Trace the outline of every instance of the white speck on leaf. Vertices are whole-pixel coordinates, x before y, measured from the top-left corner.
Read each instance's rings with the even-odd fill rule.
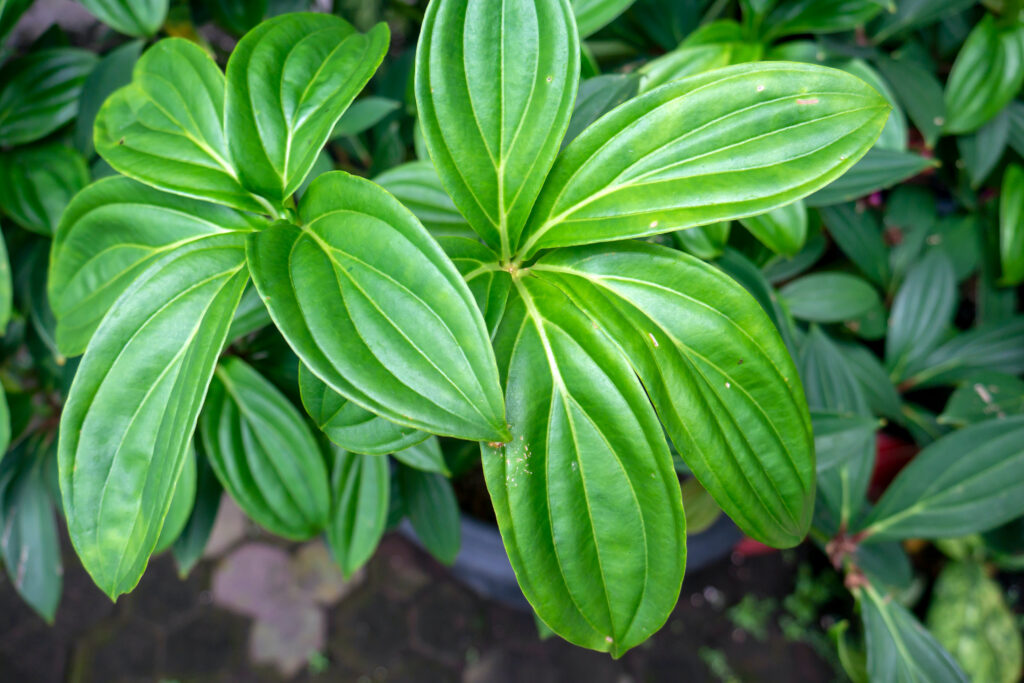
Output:
[[[727,381],[726,383],[725,381],[725,386],[727,389],[731,388],[731,383]]]
[[[657,228],[659,224],[659,221],[655,220],[650,223],[650,228]]]
[[[760,92],[764,91],[765,87],[763,84],[760,84],[756,86],[756,91],[759,92]]]
[[[655,348],[659,348],[659,344],[658,342],[652,333],[649,332],[648,335],[652,342]]]

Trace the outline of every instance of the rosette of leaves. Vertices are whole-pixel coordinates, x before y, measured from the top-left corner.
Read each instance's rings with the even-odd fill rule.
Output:
[[[388,42],[383,26],[361,35],[338,17],[290,14],[258,25],[240,41],[223,74],[199,48],[179,38],[158,42],[139,59],[131,84],[113,94],[96,116],[95,149],[122,175],[86,187],[65,213],[54,240],[50,286],[60,346],[68,354],[84,353],[60,426],[60,481],[72,542],[94,580],[113,597],[134,587],[158,541],[211,380],[215,405],[202,421],[207,449],[231,450],[232,442],[259,441],[260,468],[303,446],[282,447],[299,424],[261,404],[260,382],[236,362],[214,371],[245,285],[251,278],[274,323],[309,373],[302,400],[317,424],[354,453],[384,453],[434,434],[480,442],[485,475],[505,544],[525,594],[544,622],[570,642],[619,655],[659,629],[677,600],[685,564],[685,519],[665,431],[707,492],[750,536],[782,548],[800,543],[810,523],[815,471],[809,415],[796,369],[769,318],[741,285],[700,260],[635,239],[760,214],[797,201],[839,177],[873,145],[891,108],[875,90],[851,74],[810,64],[770,63],[731,66],[655,88],[601,117],[563,146],[579,84],[580,46],[572,6],[561,1],[435,0],[428,9],[416,57],[415,94],[426,145],[447,194],[478,237],[434,238],[405,206],[374,182],[339,172],[322,174],[294,199],[337,121],[380,62]],[[291,537],[305,537],[326,524],[323,488],[309,494],[309,475],[325,469],[296,454],[288,491],[273,490],[217,453],[216,473],[255,502],[297,516],[265,520]],[[339,456],[332,505],[352,521],[365,506],[379,522],[381,508],[342,483],[364,469]]]

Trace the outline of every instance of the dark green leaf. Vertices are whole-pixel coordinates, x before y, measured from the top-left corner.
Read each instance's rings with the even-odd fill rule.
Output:
[[[231,154],[243,183],[250,190],[279,204],[292,195],[302,183],[342,114],[377,69],[387,49],[389,34],[386,24],[379,24],[366,34],[360,33],[338,16],[309,13],[293,13],[267,21],[250,32],[238,43],[228,62],[224,120]]]
[[[974,425],[942,437],[923,450],[898,475],[861,525],[870,540],[913,538],[944,538],[961,536],[993,528],[1024,513],[1024,498],[1020,494],[1024,481],[1024,416],[993,420]]]
[[[84,159],[78,152],[61,144],[52,143],[40,146],[21,148],[0,155],[0,205],[5,213],[23,228],[48,236],[54,234],[62,214],[72,197],[89,183],[89,172]]]
[[[407,514],[417,536],[426,548],[436,559],[444,564],[451,565],[458,554],[461,541],[461,532],[459,512],[453,489],[447,479],[442,475],[401,466],[397,469],[397,480]]]
[[[783,36],[807,33],[831,33],[850,30],[862,26],[882,11],[883,3],[878,0],[793,0],[779,3],[765,19],[766,30],[763,38],[766,42]]]
[[[5,40],[8,34],[14,27],[23,13],[32,5],[33,0],[8,0],[0,4],[0,45]]]
[[[223,490],[205,455],[197,458],[197,481],[195,503],[188,521],[172,547],[172,552],[178,568],[179,577],[185,578],[200,560],[212,532],[219,508]]]
[[[488,0],[472,3],[467,0],[439,0],[429,5],[418,45],[415,86],[420,119],[428,149],[446,189],[476,232],[506,259],[514,249],[567,128],[577,91],[580,67],[578,41],[569,0]]]
[[[639,80],[635,74],[606,74],[589,78],[581,82],[572,115],[564,138],[561,143],[562,148],[574,139],[597,119],[637,94]]]
[[[226,490],[252,519],[275,534],[294,539],[310,538],[323,528],[329,517],[328,475],[321,452],[312,433],[299,412],[269,381],[237,357],[230,357],[218,367],[200,421],[200,428],[204,449],[217,476]]]
[[[585,38],[592,34],[609,23],[633,4],[635,0],[572,0],[572,7],[578,27],[580,38]]]
[[[902,402],[896,388],[881,362],[870,349],[860,344],[844,344],[840,348],[853,373],[861,386],[866,400],[872,414],[900,421],[902,413]]]
[[[887,286],[891,277],[888,250],[883,239],[880,223],[873,213],[852,203],[847,203],[822,208],[821,213],[823,221],[830,235],[840,248],[860,270],[867,277],[876,284],[883,287]]]
[[[151,37],[161,28],[167,15],[169,0],[80,0],[89,11],[104,23],[121,33],[137,37]]]
[[[957,137],[957,144],[963,166],[967,173],[972,188],[980,187],[1002,157],[1007,145],[1009,132],[1009,112],[1004,108],[1001,112],[984,124],[974,132]]]
[[[938,419],[940,423],[961,427],[992,419],[1006,419],[1007,417],[1024,414],[1024,380],[1012,375],[990,370],[982,370],[974,373],[960,384],[950,397],[943,412]]]
[[[926,356],[939,344],[952,320],[957,304],[957,294],[955,273],[951,262],[944,252],[932,251],[909,271],[906,280],[897,292],[891,309],[885,353],[886,365],[894,379],[905,379],[907,367]]]
[[[73,144],[85,157],[92,157],[94,150],[93,136],[95,119],[104,101],[115,91],[131,82],[134,66],[138,60],[143,47],[143,41],[135,40],[115,48],[103,56],[84,82],[79,100],[78,114],[75,120],[73,135]]]
[[[1002,273],[1001,284],[1014,285],[1024,282],[1024,168],[1017,164],[1010,164],[1004,175],[1000,200],[1000,229],[999,242]]]
[[[451,476],[439,443],[436,437],[431,437],[420,443],[401,450],[397,450],[391,455],[405,465],[426,472],[436,472],[447,477]]]
[[[946,114],[942,86],[932,72],[901,55],[888,56],[880,54],[875,57],[875,64],[891,85],[894,93],[929,146],[933,146],[941,133]]]
[[[72,48],[52,48],[37,51],[21,59],[4,64],[5,81],[0,89],[0,145],[9,146],[24,144],[44,137],[73,119],[77,113],[80,94],[86,78],[96,64],[97,57],[89,51]]]
[[[844,462],[848,459],[862,453],[874,443],[875,433],[880,425],[877,419],[867,416],[844,413],[812,412],[811,417],[813,428],[817,467],[818,472],[822,472]]]
[[[183,466],[196,420],[234,311],[247,281],[243,235],[226,234],[183,245],[154,263],[126,289],[117,302],[116,314],[107,316],[98,327],[79,366],[61,417],[59,456],[61,492],[70,535],[81,561],[99,586],[112,598],[133,588],[141,577],[158,537],[171,502],[174,485]]]
[[[367,131],[387,116],[401,107],[401,102],[387,98],[375,96],[367,96],[357,100],[344,112],[332,131],[330,138],[334,139],[341,137],[356,135]]]
[[[865,315],[881,303],[877,292],[872,285],[858,277],[844,273],[822,271],[803,276],[785,285],[779,292],[793,316],[805,320],[828,323],[852,320]]]
[[[418,161],[405,163],[384,172],[374,178],[374,182],[383,187],[401,201],[423,224],[434,236],[451,235],[470,237],[476,240],[476,235],[455,206],[443,187],[434,167],[429,161]]]
[[[966,332],[961,333],[944,343],[907,370],[908,379],[904,382],[909,386],[934,386],[955,382],[968,376],[977,369],[990,369],[1012,374],[1024,373],[1024,316],[1019,315],[988,323]]]
[[[327,536],[330,549],[345,575],[349,577],[365,564],[377,547],[385,529],[389,510],[390,477],[387,457],[349,453],[337,447],[331,448],[334,461],[331,478],[332,502],[332,514],[327,529]]]
[[[889,110],[887,102],[860,80],[835,69],[792,63],[767,63],[727,67],[672,83],[627,102],[591,126],[562,152],[543,188],[519,251],[526,258],[542,248],[581,244],[661,233],[713,222],[759,214],[790,203],[828,184],[852,166],[877,138]]]
[[[254,286],[247,286],[232,321],[228,336],[228,340],[234,340],[257,331],[273,323],[269,313]]]
[[[875,26],[875,39],[881,41],[887,38],[916,27],[928,25],[947,17],[952,16],[976,4],[976,0],[901,0],[892,4],[893,11],[883,13]]]
[[[934,160],[909,152],[876,148],[869,151],[862,160],[834,183],[812,195],[806,201],[809,206],[820,207],[850,201],[892,186],[916,175],[929,168],[937,165]]]
[[[305,365],[335,390],[361,406],[395,422],[434,433],[475,440],[502,441],[508,434],[494,357],[484,322],[469,290],[455,267],[418,221],[390,195],[371,182],[335,171],[312,182],[299,207],[303,228],[281,222],[254,234],[247,247],[253,278],[276,324]]]
[[[243,35],[261,22],[267,13],[268,7],[268,0],[214,0],[206,3],[219,24],[236,35]]]

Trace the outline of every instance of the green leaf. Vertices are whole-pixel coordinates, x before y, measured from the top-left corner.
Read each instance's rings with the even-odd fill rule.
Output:
[[[13,294],[11,270],[6,244],[6,238],[2,232],[0,232],[0,336],[3,336],[12,313],[12,306]]]
[[[869,681],[893,681],[899,683],[913,683],[927,681],[931,683],[969,683],[967,678],[949,654],[906,608],[894,601],[880,595],[869,585],[860,591],[859,602],[864,625],[867,650],[867,670]]]
[[[32,4],[34,0],[6,0],[0,4],[0,45],[4,42],[10,32],[18,22],[21,16]]]
[[[945,538],[965,535],[993,528],[1024,513],[1024,497],[1019,495],[1024,482],[1024,416],[992,420],[968,427],[940,438],[919,453],[898,475],[861,525],[871,541],[908,538]]]
[[[224,121],[231,153],[244,186],[279,205],[290,197],[302,183],[339,119],[379,66],[388,46],[389,34],[386,24],[379,24],[366,34],[360,33],[338,16],[310,13],[291,13],[262,23],[239,41],[228,62]]]
[[[481,446],[484,473],[503,540],[521,589],[542,620],[569,642],[618,656],[646,639],[665,622],[677,600],[685,564],[685,523],[679,485],[660,424],[636,375],[617,346],[558,289],[545,281],[552,273],[544,273],[544,279],[530,276],[517,280],[517,296],[497,333],[496,346],[507,376],[506,395],[512,439],[498,447]]]
[[[961,427],[992,419],[1005,419],[1009,416],[1024,415],[1024,380],[1012,375],[990,370],[983,370],[975,373],[961,383],[949,398],[943,411],[937,420],[941,423]]]
[[[880,425],[879,421],[871,417],[845,413],[811,412],[811,418],[813,426],[817,471],[823,472],[839,464],[873,446],[876,432]]]
[[[972,188],[979,188],[1002,158],[1009,139],[1009,112],[1005,108],[973,133],[957,136],[957,144],[963,166],[967,173]]]
[[[439,0],[429,5],[418,45],[415,83],[416,99],[425,141],[445,188],[474,230],[505,259],[512,254],[569,123],[579,79],[579,45],[569,0],[487,0],[471,3],[467,0]]]
[[[197,458],[197,479],[195,503],[188,521],[172,547],[172,551],[178,570],[179,577],[184,578],[189,574],[201,558],[213,529],[219,508],[223,490],[205,455]]]
[[[217,23],[236,35],[242,35],[255,27],[262,21],[268,10],[268,0],[215,0],[207,3]],[[281,3],[275,1],[275,6],[279,8]],[[300,3],[297,7],[301,7]]]
[[[892,87],[893,92],[902,105],[910,119],[921,133],[929,147],[933,146],[942,132],[942,128],[945,123],[946,110],[942,86],[932,71],[924,68],[905,56],[888,56],[878,53],[874,58],[874,63]]]
[[[945,90],[946,116],[944,132],[948,134],[959,134],[972,132],[991,119],[1010,102],[1019,91],[1024,80],[1024,26],[1015,21],[1007,23],[997,22],[993,15],[987,14],[972,30],[954,62]]]
[[[303,228],[280,222],[253,235],[247,246],[252,277],[278,327],[305,365],[329,386],[357,404],[394,422],[426,431],[473,440],[503,441],[508,435],[494,357],[483,319],[462,277],[422,225],[389,194],[371,182],[337,171],[320,176],[307,190],[300,207]]]
[[[572,9],[575,15],[580,38],[584,38],[589,36],[605,26],[631,6],[636,0],[572,0]]]
[[[735,42],[716,43],[695,45],[684,44],[668,53],[650,60],[637,71],[641,77],[639,91],[642,94],[673,81],[737,63],[748,61],[744,43]]]
[[[875,148],[905,151],[908,145],[908,131],[906,117],[894,92],[880,74],[867,63],[860,59],[853,59],[841,62],[837,66],[863,80],[885,97],[893,108],[882,132],[875,144]],[[876,7],[880,7],[875,0],[862,1],[863,5],[872,4]]]
[[[881,362],[870,349],[860,344],[853,343],[840,346],[847,365],[849,366],[862,388],[863,394],[872,414],[889,418],[898,421],[902,419],[902,401],[896,388]]]
[[[374,553],[384,532],[389,508],[390,478],[387,457],[351,453],[332,446],[333,464],[331,478],[332,502],[332,513],[327,528],[327,537],[330,550],[346,576],[351,576],[363,566]]]
[[[575,138],[596,120],[619,105],[636,95],[639,81],[635,74],[603,74],[581,81],[570,123],[560,146],[564,147]]]
[[[890,106],[874,90],[849,74],[828,68],[794,63],[766,63],[728,67],[678,81],[629,101],[601,119],[572,142],[558,158],[539,197],[519,251],[526,258],[540,249],[642,236],[763,213],[806,196],[840,176],[870,148],[884,124]]]
[[[829,234],[843,252],[858,268],[861,272],[877,285],[886,288],[892,276],[889,261],[889,253],[883,238],[881,226],[875,214],[853,203],[848,203],[825,207],[820,210],[823,221]]]
[[[275,386],[238,357],[230,357],[218,366],[200,421],[200,435],[211,464],[225,490],[254,521],[275,534],[292,539],[309,539],[323,529],[329,517],[330,499],[327,468],[313,434],[299,412]]]
[[[448,480],[442,475],[408,467],[400,466],[397,471],[397,482],[409,519],[417,536],[429,552],[441,563],[451,565],[458,554],[461,541],[461,532],[459,512],[454,492]]]
[[[886,365],[894,379],[905,379],[907,367],[927,355],[939,344],[952,320],[958,302],[955,273],[951,262],[944,252],[932,251],[910,270],[905,281],[896,294],[890,313],[885,352]]]
[[[85,161],[78,152],[57,142],[39,146],[19,148],[6,153],[0,159],[0,205],[5,213],[23,228],[48,236],[54,234],[62,214],[72,197],[89,183],[90,177]]]
[[[851,30],[864,25],[882,10],[883,3],[878,0],[795,0],[779,3],[765,19],[764,24],[767,29],[762,37],[766,43],[783,36],[807,33],[832,33]]]
[[[723,221],[703,226],[699,226],[674,232],[673,236],[679,247],[699,258],[706,260],[715,259],[722,255],[727,244],[731,228],[731,222]]]
[[[1002,586],[996,581],[988,577],[982,565],[972,562],[954,562],[945,567],[936,582],[926,621],[928,627],[938,642],[952,654],[971,681],[990,681],[994,683],[1014,683],[1018,681],[1024,662],[1024,645],[1014,614],[1007,604]]]
[[[838,180],[824,189],[817,192],[807,199],[807,205],[814,207],[821,207],[853,200],[900,183],[938,164],[932,159],[909,152],[886,149],[874,148],[867,153],[863,159]]]
[[[677,449],[694,474],[729,516],[748,534],[765,543],[786,548],[802,541],[810,521],[814,471],[809,419],[795,368],[782,342],[759,306],[740,286],[712,267],[679,252],[642,243],[560,251],[545,257],[533,267],[547,281],[553,282],[615,340],[639,377]]]
[[[254,286],[247,286],[238,307],[235,312],[228,335],[228,340],[234,340],[253,333],[273,323],[269,313]]]
[[[331,139],[359,134],[367,131],[387,116],[401,107],[402,103],[396,100],[375,96],[366,96],[355,101],[342,115],[335,126],[330,136]]]
[[[995,321],[957,335],[937,348],[906,371],[905,386],[925,387],[952,383],[964,378],[979,369],[989,369],[1014,374],[1024,373],[1024,316],[1019,315]]]
[[[121,33],[136,37],[150,37],[156,34],[163,24],[167,15],[169,0],[81,0],[82,4],[101,21]]]
[[[783,287],[779,293],[794,317],[815,322],[830,323],[853,320],[866,314],[882,304],[877,292],[873,286],[859,277],[839,272],[827,272],[823,271],[806,275],[792,281]]]
[[[160,41],[148,49],[134,66],[132,83],[118,90],[106,100],[96,117],[94,139],[97,152],[117,171],[159,189],[195,198],[211,200],[244,210],[266,213],[262,200],[251,195],[240,183],[237,171],[231,160],[223,124],[224,108],[224,76],[210,56],[194,43],[179,37]]]
[[[1024,156],[1024,102],[1016,100],[1011,102],[1007,107],[1010,119],[1009,144],[1018,154]]]
[[[726,247],[715,265],[721,269],[750,293],[768,315],[792,356],[796,348],[795,337],[797,331],[793,318],[780,302],[775,290],[765,277],[763,272],[747,258],[734,249]]]
[[[807,236],[807,211],[802,200],[774,209],[766,213],[741,219],[740,223],[759,241],[777,254],[794,255],[803,247]]]
[[[476,239],[476,235],[454,204],[442,186],[440,179],[433,165],[428,161],[418,161],[401,164],[380,174],[372,180],[391,193],[418,218],[423,225],[435,236],[454,235]]]
[[[197,474],[195,451],[191,449],[182,470],[177,479],[174,489],[171,504],[165,519],[153,553],[160,553],[172,546],[184,529],[191,515],[196,500]]]
[[[46,459],[53,451],[43,445],[38,452],[16,450],[7,454],[6,459],[19,458],[0,480],[0,522],[4,528],[0,539],[0,551],[9,580],[20,596],[49,624],[53,623],[62,590],[62,568],[60,543],[50,490],[44,471]]]
[[[79,100],[78,114],[75,120],[73,135],[73,146],[86,157],[92,157],[94,150],[93,140],[95,119],[104,101],[115,91],[131,82],[134,66],[138,60],[144,44],[142,40],[134,40],[116,48],[103,56],[84,82]]]
[[[141,577],[167,514],[177,477],[183,466],[198,414],[234,311],[247,281],[243,235],[227,234],[183,245],[154,263],[124,291],[114,307],[115,311],[100,323],[78,368],[61,417],[59,452],[60,486],[71,539],[81,561],[98,585],[112,598],[133,588]]]
[[[428,434],[393,422],[368,411],[337,393],[315,375],[304,364],[299,365],[299,384],[302,402],[308,414],[331,441],[345,449],[361,454],[382,455],[406,448],[427,438]]]
[[[64,213],[52,244],[49,283],[49,298],[58,320],[57,345],[65,356],[82,354],[93,333],[116,299],[153,263],[183,245],[202,244],[233,231],[250,231],[266,224],[262,219],[227,208],[159,191],[126,178],[114,177],[96,182],[77,195]]]
[[[83,84],[97,62],[97,58],[92,52],[74,48],[52,48],[36,51],[25,57],[4,64],[4,82],[0,90],[0,146],[20,145],[45,137],[73,119],[78,111],[78,103]]]
[[[401,450],[397,450],[392,454],[395,459],[407,466],[427,472],[436,472],[450,478],[451,474],[444,458],[438,439],[433,436],[420,443]]]
[[[512,287],[512,276],[507,270],[500,268],[497,254],[474,238],[458,237],[439,237],[439,243],[464,278],[483,316],[488,329],[493,333],[501,319]]]
[[[929,25],[942,19],[950,17],[971,7],[976,4],[976,0],[901,0],[892,4],[894,11],[883,13],[875,24],[874,39],[881,41],[916,27]]]
[[[1024,168],[1017,164],[1011,164],[1004,174],[1000,199],[1000,224],[999,247],[1002,272],[1001,285],[1015,285],[1024,282]]]

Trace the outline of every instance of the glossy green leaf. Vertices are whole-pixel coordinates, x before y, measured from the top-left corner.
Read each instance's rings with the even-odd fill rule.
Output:
[[[356,100],[342,115],[335,126],[329,138],[333,139],[360,134],[370,129],[391,113],[399,109],[403,105],[399,101],[377,96],[367,96]]]
[[[435,236],[452,235],[476,238],[475,234],[443,188],[439,177],[432,163],[428,161],[416,161],[399,165],[380,174],[372,180],[390,192],[419,219],[422,224]]]
[[[1024,498],[1020,494],[1024,481],[1024,416],[999,420],[991,420],[959,430],[941,438],[920,452],[898,475],[861,525],[871,541],[908,538],[946,538],[966,535],[993,528],[1024,513]]]
[[[555,283],[616,341],[634,368],[682,458],[722,508],[747,534],[773,546],[788,547],[802,540],[810,520],[814,467],[809,420],[795,369],[780,338],[756,302],[734,282],[710,266],[679,252],[651,245],[629,244],[555,252],[534,266],[545,280]]]
[[[836,182],[808,197],[807,204],[813,207],[820,207],[850,201],[893,186],[937,165],[932,159],[909,152],[874,148],[870,150],[860,161]]]
[[[416,98],[425,141],[445,188],[475,231],[506,259],[514,249],[570,121],[579,81],[579,45],[569,0],[544,1],[530,0],[468,2],[464,0],[439,0],[429,5],[418,45],[415,82]]]
[[[315,375],[304,365],[299,366],[299,384],[302,402],[308,414],[331,441],[348,450],[362,454],[383,455],[409,447],[427,438],[428,434],[409,427],[400,425],[372,413],[337,393]]]
[[[731,228],[731,222],[727,221],[715,223],[674,232],[673,236],[677,244],[687,252],[704,260],[709,260],[721,256],[727,244]]]
[[[958,662],[970,680],[997,683],[1016,683],[1024,665],[1024,643],[1014,614],[1007,604],[1002,586],[987,575],[983,566],[974,562],[954,562],[945,567],[936,582],[926,621],[928,627],[938,642],[948,650]]]
[[[885,97],[892,107],[889,117],[883,130],[875,144],[875,148],[905,151],[908,145],[908,132],[907,121],[897,97],[884,78],[867,63],[860,59],[853,59],[841,62],[837,66],[863,80]],[[861,4],[880,6],[873,0],[861,0]]]
[[[888,103],[861,81],[841,71],[795,63],[766,63],[728,67],[678,81],[641,96],[612,111],[573,141],[559,156],[542,191],[519,250],[526,258],[544,248],[655,234],[728,219],[759,214],[790,203],[818,189],[844,173],[873,143],[888,116]]]
[[[90,177],[85,161],[77,151],[60,144],[52,143],[40,146],[20,148],[3,154],[0,158],[0,206],[7,215],[23,228],[45,235],[55,234],[62,213],[73,196],[89,183]]]
[[[168,12],[169,0],[80,0],[83,5],[101,21],[121,33],[137,37],[150,37],[157,33],[163,24]]]
[[[224,126],[224,78],[219,68],[205,51],[193,42],[178,37],[160,41],[148,49],[134,66],[132,83],[118,90],[106,100],[96,117],[94,139],[97,152],[117,171],[160,189],[192,197],[211,200],[248,211],[267,212],[264,203],[241,186],[237,170],[230,157]]]
[[[957,304],[957,294],[955,273],[951,262],[944,252],[934,250],[910,270],[904,283],[897,292],[892,305],[885,351],[886,365],[895,379],[904,379],[907,366],[924,357],[938,345],[953,317]]]
[[[950,655],[905,607],[894,601],[881,595],[870,585],[859,591],[861,612],[864,625],[867,654],[867,672],[870,681],[892,681],[896,683],[968,683],[968,679]]]
[[[1009,417],[1024,414],[1024,380],[1012,375],[990,370],[981,370],[966,378],[951,395],[938,419],[940,423],[961,427],[992,419],[1005,419]]]
[[[884,3],[877,0],[792,0],[785,2],[780,2],[768,15],[764,22],[766,28],[763,38],[766,42],[783,36],[807,33],[832,33],[850,30],[862,26],[882,11]]]
[[[44,137],[72,120],[77,113],[79,97],[86,78],[96,64],[97,57],[89,51],[73,48],[51,48],[34,52],[27,56],[4,64],[4,81],[0,89],[0,146],[21,145]]]
[[[1009,103],[1020,90],[1024,79],[1024,26],[1016,22],[1005,24],[997,21],[993,15],[987,14],[972,30],[956,58],[945,89],[946,117],[944,132],[952,134],[968,133],[976,130],[992,118]]]
[[[632,5],[636,0],[572,0],[572,9],[575,15],[580,37],[584,38],[594,33],[609,23]]]
[[[772,210],[766,213],[741,219],[740,223],[763,244],[777,254],[793,255],[800,251],[806,241],[808,220],[806,207],[801,199],[797,201]]]
[[[272,324],[272,320],[261,298],[253,286],[247,286],[238,307],[235,312],[228,335],[228,340],[234,340],[253,333],[267,326]]]
[[[211,535],[220,505],[223,489],[205,455],[199,455],[197,459],[197,480],[194,506],[184,528],[171,548],[178,570],[179,577],[184,578],[189,574],[201,558]]]
[[[72,356],[82,353],[93,333],[115,300],[153,263],[181,246],[200,244],[232,231],[249,231],[266,224],[260,218],[223,207],[159,191],[126,178],[114,177],[96,182],[76,196],[63,215],[52,245],[48,297],[58,320],[57,343],[63,355]]]
[[[95,119],[104,101],[115,91],[131,82],[134,66],[138,60],[143,47],[143,40],[134,40],[116,48],[103,56],[84,82],[79,100],[78,113],[74,123],[73,140],[74,147],[87,157],[92,157],[94,150],[93,136]]]
[[[431,437],[420,443],[401,450],[397,450],[392,454],[395,459],[407,466],[427,472],[435,472],[450,477],[451,473],[444,458],[439,442],[436,437]]]
[[[204,449],[214,470],[225,489],[246,513],[256,522],[273,533],[292,539],[307,539],[318,533],[328,521],[330,508],[327,471],[322,454],[311,431],[299,412],[276,387],[240,358],[230,357],[218,366],[200,421],[200,428]]]
[[[11,469],[0,475],[0,522],[3,532],[0,538],[0,551],[9,581],[18,594],[46,621],[52,625],[61,595],[63,570],[62,566],[60,540],[48,483],[45,477],[45,459],[53,454],[49,448],[42,447],[39,452],[17,450],[6,455],[7,459],[17,458]]]
[[[309,13],[290,13],[262,23],[239,41],[228,62],[224,122],[231,154],[243,183],[248,189],[279,204],[292,195],[302,183],[339,119],[379,66],[388,46],[389,34],[386,24],[379,24],[366,34],[360,33],[338,16]]]
[[[508,271],[499,267],[498,255],[476,239],[452,236],[439,238],[439,243],[462,275],[470,289],[483,316],[488,329],[493,333],[501,319],[512,287],[512,276]]]
[[[999,247],[1002,272],[1001,284],[1014,285],[1024,282],[1024,168],[1017,164],[1011,164],[1004,174],[1000,199],[1000,222]]]
[[[794,280],[783,287],[779,293],[794,317],[805,320],[827,323],[841,322],[855,319],[869,312],[881,303],[878,293],[873,286],[859,277],[845,273],[821,271],[809,274]]]
[[[934,386],[955,382],[968,376],[977,369],[989,369],[1014,374],[1024,373],[1024,316],[1018,315],[989,323],[959,334],[942,344],[907,370],[908,379],[904,380],[907,386]]]
[[[759,268],[744,256],[734,249],[726,247],[721,257],[716,261],[716,265],[737,282],[757,301],[772,321],[791,355],[795,355],[797,347],[795,341],[796,326],[792,317],[779,300],[777,293]]]
[[[12,313],[13,296],[12,277],[9,259],[6,244],[6,236],[0,231],[0,336],[3,336]]]
[[[349,453],[340,448],[332,447],[333,464],[331,478],[332,504],[331,518],[327,528],[327,537],[330,550],[346,576],[351,576],[367,562],[377,547],[384,532],[388,514],[390,489],[390,477],[387,457]]]
[[[252,277],[278,327],[305,365],[335,390],[361,406],[395,422],[434,433],[475,440],[505,441],[508,434],[494,357],[484,322],[469,290],[458,271],[414,216],[385,191],[368,181],[339,172],[326,173],[311,184],[299,206],[303,228],[280,222],[253,235],[247,246]]]
[[[242,235],[227,234],[183,245],[151,265],[117,300],[116,313],[106,316],[97,329],[80,364],[61,417],[59,452],[60,485],[70,536],[81,561],[98,585],[112,598],[133,588],[143,573],[169,509],[175,483],[182,468],[202,402],[247,277]]]
[[[811,417],[813,428],[817,470],[822,472],[830,469],[861,453],[874,442],[876,432],[880,425],[879,421],[871,417],[846,413],[812,412]]]
[[[190,518],[196,499],[197,475],[196,457],[194,451],[190,451],[175,485],[169,510],[166,516],[153,553],[159,553],[169,548],[181,534]]]
[[[979,188],[984,182],[1002,158],[1009,139],[1009,113],[1005,108],[973,133],[957,136],[957,146],[961,157],[960,161],[967,173],[972,188]]]
[[[399,467],[396,473],[399,490],[410,521],[417,536],[429,552],[443,564],[450,565],[455,561],[461,542],[461,531],[458,505],[451,485],[445,477],[439,474],[408,467]]]
[[[823,222],[829,234],[843,252],[859,269],[868,278],[877,285],[886,287],[891,279],[888,249],[883,238],[881,226],[875,214],[853,203],[847,203],[821,208],[821,214]]]
[[[497,447],[481,446],[484,473],[505,547],[522,590],[542,620],[562,637],[577,645],[618,655],[646,639],[664,623],[678,599],[685,562],[685,522],[679,486],[660,424],[636,375],[617,346],[556,287],[546,282],[551,273],[518,279],[518,293],[497,334],[496,345],[507,380],[506,395],[512,439]]]
[[[894,55],[891,57],[881,54],[875,57],[874,63],[892,87],[894,93],[910,119],[921,133],[929,146],[934,146],[944,126],[946,113],[944,96],[942,86],[934,74],[906,57]]]

